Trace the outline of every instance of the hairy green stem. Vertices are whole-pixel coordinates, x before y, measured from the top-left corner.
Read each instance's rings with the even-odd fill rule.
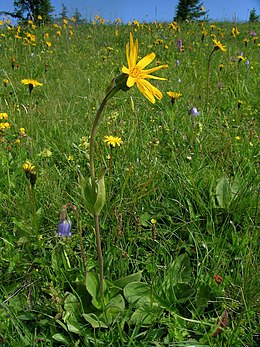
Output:
[[[92,127],[90,139],[89,157],[90,163],[90,170],[91,180],[93,195],[96,196],[96,184],[95,180],[96,180],[95,174],[94,151],[95,137],[100,119],[107,102],[112,95],[115,91],[116,87],[112,87],[103,100],[96,114]],[[104,297],[104,280],[103,259],[101,241],[100,231],[99,226],[99,215],[96,213],[94,213],[94,223],[96,239],[99,266],[100,276],[100,293],[102,301]]]

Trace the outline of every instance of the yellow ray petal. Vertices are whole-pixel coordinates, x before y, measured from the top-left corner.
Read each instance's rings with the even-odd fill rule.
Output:
[[[129,76],[127,80],[127,87],[131,88],[136,82],[136,78],[135,78],[131,76]]]
[[[157,67],[151,68],[147,70],[144,70],[144,73],[145,71],[148,75],[149,74],[161,69],[162,68],[168,68],[168,65],[166,64],[158,66]]]
[[[152,91],[146,87],[142,82],[146,80],[138,80],[140,81],[136,81],[138,82],[136,83],[139,90],[148,100],[154,104],[155,103],[155,99]]]
[[[147,55],[139,61],[136,65],[137,68],[141,70],[151,63],[155,58],[156,55],[153,53],[151,53]]]

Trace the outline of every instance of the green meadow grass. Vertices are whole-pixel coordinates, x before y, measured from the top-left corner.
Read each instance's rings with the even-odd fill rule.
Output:
[[[69,25],[32,27],[31,23],[19,30],[5,23],[0,30],[0,113],[7,113],[10,127],[0,130],[0,270],[0,346],[223,346],[259,346],[259,171],[259,41],[249,31],[259,32],[260,24],[215,23],[215,28],[205,23],[208,33],[202,42],[202,28],[199,22],[183,23],[179,32],[164,23],[122,25],[93,23],[77,26],[71,21]],[[89,176],[88,140],[94,117],[104,97],[107,86],[126,64],[125,47],[131,31],[138,40],[140,58],[151,52],[156,54],[156,63],[170,65],[156,74],[168,80],[153,82],[165,96],[153,105],[134,87],[126,92],[119,91],[108,103],[99,126],[95,142],[95,164],[98,171],[106,165],[106,204],[100,217],[105,279],[105,308],[101,305],[98,281],[99,272],[93,218],[86,209],[80,192],[79,175]],[[73,212],[69,213],[72,223],[72,237],[65,238],[57,235],[60,208],[68,203],[74,204],[79,212],[79,223],[82,227],[87,273],[85,278],[76,219]],[[37,179],[32,192],[22,167],[27,159],[36,167]],[[228,51],[217,50],[212,56],[208,86],[208,58],[214,46],[211,34],[215,34]],[[106,135],[122,137],[122,145],[111,150],[103,141]],[[28,86],[21,83],[21,79],[33,79],[43,84],[29,92]],[[182,94],[173,104],[166,91],[174,91]],[[182,38],[184,51],[177,50],[177,38]],[[200,113],[196,118],[188,113],[195,106]],[[240,33],[233,38],[230,31],[236,26]],[[29,33],[35,35],[35,40],[25,41]],[[19,137],[19,128],[25,128],[25,136]],[[112,172],[108,169],[112,151]],[[245,60],[238,61],[242,51]]]

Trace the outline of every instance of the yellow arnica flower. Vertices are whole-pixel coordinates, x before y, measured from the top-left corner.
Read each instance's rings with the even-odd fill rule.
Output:
[[[115,147],[116,145],[120,146],[122,143],[122,139],[120,137],[106,136],[105,136],[103,141],[109,146],[111,147]]]
[[[33,87],[42,86],[43,84],[35,80],[29,79],[25,79],[21,80],[21,83],[25,85],[32,85]]]
[[[216,50],[220,49],[221,51],[226,52],[226,46],[222,45],[221,42],[216,39],[213,39],[214,47]]]
[[[181,96],[183,95],[180,93],[175,92],[171,91],[170,91],[166,93],[168,94],[166,95],[169,95],[172,99],[176,99],[180,97]]]
[[[22,166],[23,169],[25,173],[27,178],[29,181],[32,188],[33,188],[36,182],[36,169],[34,165],[29,161],[27,160]]]
[[[127,43],[126,48],[126,53],[128,68],[123,65],[122,72],[128,76],[126,85],[130,88],[136,84],[139,90],[150,102],[155,103],[155,98],[162,100],[162,94],[159,90],[145,79],[152,79],[167,80],[150,74],[162,68],[168,67],[168,65],[163,65],[159,66],[146,70],[143,69],[148,65],[155,59],[156,55],[153,53],[148,54],[137,63],[138,53],[138,40],[134,41],[132,34],[130,32],[130,43]]]
[[[27,173],[35,173],[36,169],[35,171],[35,167],[34,164],[33,166],[31,162],[27,160],[22,166],[23,170]]]

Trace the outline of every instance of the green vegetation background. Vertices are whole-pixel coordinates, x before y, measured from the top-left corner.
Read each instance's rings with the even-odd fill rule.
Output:
[[[43,25],[35,28],[32,23],[20,29],[3,24],[0,30],[1,63],[0,112],[8,114],[11,128],[0,130],[0,271],[0,346],[7,346],[190,346],[256,346],[259,341],[259,260],[257,243],[259,239],[259,91],[259,39],[249,31],[260,32],[259,24],[205,23],[207,33],[202,41],[202,23],[194,22],[182,24],[179,29],[166,23],[141,24],[137,22],[126,25],[120,23],[104,24],[98,19],[95,23],[77,26],[75,22],[61,23],[58,27]],[[79,174],[89,175],[87,140],[95,113],[103,98],[107,86],[126,63],[125,48],[130,32],[138,39],[140,58],[151,52],[156,52],[156,63],[170,66],[159,73],[168,79],[155,84],[164,94],[163,100],[151,105],[136,88],[118,94],[109,102],[98,130],[96,148],[97,167],[109,166],[110,149],[103,141],[105,135],[121,136],[124,144],[112,150],[113,170],[106,175],[107,203],[101,215],[101,228],[105,274],[109,296],[116,280],[142,271],[133,281],[147,284],[157,298],[156,311],[151,298],[148,305],[135,305],[126,289],[121,293],[124,303],[107,321],[102,315],[94,294],[85,283],[75,216],[71,214],[73,237],[65,238],[57,236],[58,212],[68,201],[77,207],[82,225],[87,269],[97,281],[98,267],[92,217],[85,210],[78,183]],[[28,181],[22,169],[25,160],[30,160],[38,171],[35,189],[36,222],[32,216],[32,200],[28,192]],[[207,105],[208,58],[213,48],[212,34],[227,47],[227,52],[215,51],[210,66],[209,101]],[[217,336],[212,336],[221,322],[218,318],[227,310],[229,322]],[[28,86],[22,84],[21,79],[34,79],[44,84],[29,93]],[[172,104],[166,91],[174,91],[183,94]],[[201,114],[194,119],[189,113],[190,107],[196,107]],[[24,128],[26,135],[17,143],[20,128]],[[177,50],[177,38],[182,38],[183,50]],[[176,266],[183,267],[185,276],[177,275]],[[238,27],[239,34],[231,35],[233,27]],[[223,278],[218,285],[215,274]],[[152,219],[156,220],[156,238],[153,224]],[[81,315],[94,313],[96,318]]]

